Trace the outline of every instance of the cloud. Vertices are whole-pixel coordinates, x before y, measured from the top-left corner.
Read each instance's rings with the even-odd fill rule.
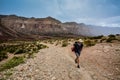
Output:
[[[120,16],[116,16],[107,18],[101,20],[98,24],[99,25],[111,27],[120,27]]]
[[[91,24],[105,26],[120,27],[119,23],[120,21],[120,7],[118,3],[114,1],[114,2],[113,4],[113,0],[56,0],[58,1],[59,9],[61,13],[59,16],[60,16],[60,15],[65,17],[65,19],[63,20],[68,21],[75,21],[79,23],[83,23],[82,22],[87,24]]]
[[[120,16],[115,16],[115,17],[101,18],[100,19],[96,18],[84,18],[78,19],[80,18],[76,19],[76,23],[77,21],[79,24],[79,22],[93,25],[101,26],[114,27],[120,27]]]

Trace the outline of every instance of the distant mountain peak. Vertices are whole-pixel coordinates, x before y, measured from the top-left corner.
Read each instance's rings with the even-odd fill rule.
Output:
[[[46,17],[45,19],[54,21],[60,23],[62,22],[50,16]]]

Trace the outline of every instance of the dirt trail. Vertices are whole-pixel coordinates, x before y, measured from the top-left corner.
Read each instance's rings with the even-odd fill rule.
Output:
[[[76,65],[74,61],[75,57],[74,53],[71,52],[72,43],[68,46],[66,47],[56,46],[53,44],[47,44],[43,43],[49,47],[50,48],[42,49],[38,52],[40,53],[35,54],[35,57],[33,58],[28,59],[24,64],[20,64],[20,65],[10,70],[13,74],[9,77],[6,79],[11,80],[120,80],[120,66],[115,64],[119,64],[120,60],[119,57],[120,59],[120,44],[108,44],[104,43],[102,44],[98,44],[92,47],[84,48],[81,54],[80,59],[80,69],[76,67]]]
[[[93,80],[87,71],[83,70],[85,69],[81,67],[80,69],[77,68],[74,62],[74,61],[68,54],[69,51],[65,48],[57,46],[51,45],[47,45],[50,47],[45,49],[40,50],[40,52],[35,55],[36,57],[34,58],[30,58],[32,59],[27,60],[25,64],[22,64],[18,66],[13,69],[13,73],[11,77],[9,78],[12,80]]]

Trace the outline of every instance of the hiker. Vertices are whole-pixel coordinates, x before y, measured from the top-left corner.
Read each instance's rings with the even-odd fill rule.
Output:
[[[75,54],[76,56],[75,63],[77,63],[77,67],[80,68],[79,62],[79,58],[83,47],[83,43],[81,42],[83,42],[80,38],[80,40],[75,42],[73,46],[72,50]]]

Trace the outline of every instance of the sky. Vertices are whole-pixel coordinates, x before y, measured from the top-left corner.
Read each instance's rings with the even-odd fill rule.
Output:
[[[90,25],[106,26],[111,27],[120,27],[120,0],[0,0],[0,14],[10,15],[13,14],[20,16],[27,17],[31,17],[42,18],[50,16],[55,18],[61,21],[62,22],[71,22],[84,23]]]

